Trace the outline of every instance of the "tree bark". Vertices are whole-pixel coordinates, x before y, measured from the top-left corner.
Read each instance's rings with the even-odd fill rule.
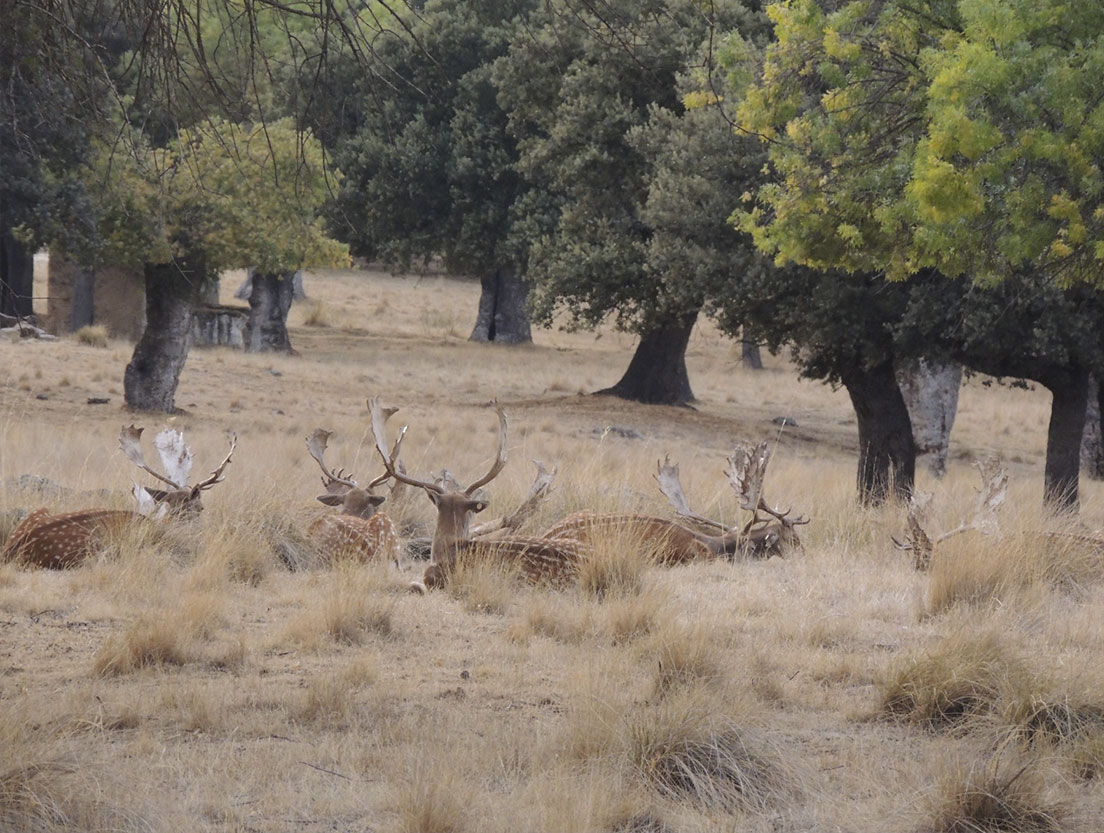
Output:
[[[74,332],[85,326],[93,325],[94,321],[95,297],[94,289],[95,287],[96,271],[90,268],[75,266],[73,275],[71,313],[70,322],[70,330]]]
[[[1099,383],[1096,377],[1092,376],[1089,383],[1087,412],[1080,453],[1081,470],[1090,478],[1096,480],[1104,480],[1104,434],[1101,421],[1101,401],[1104,388]]]
[[[883,504],[892,492],[895,497],[907,501],[914,487],[916,451],[909,414],[890,361],[871,368],[854,370],[846,374],[842,380],[851,399],[858,423],[859,453],[857,484],[859,499],[863,505],[874,506]]]
[[[10,229],[0,230],[0,315],[12,318],[25,318],[33,315],[33,285],[34,273],[33,254],[15,238]]]
[[[1076,512],[1079,506],[1079,484],[1080,452],[1088,400],[1089,374],[1085,369],[1071,368],[1067,372],[1055,375],[1042,383],[1052,392],[1052,405],[1049,425],[1044,478],[1044,502],[1054,510]]]
[[[525,307],[528,294],[528,284],[510,269],[502,268],[481,278],[481,292],[477,319],[469,340],[479,342],[491,342],[505,344],[528,343],[532,341],[531,328]]]
[[[742,365],[745,369],[758,370],[763,370],[760,348],[757,342],[745,339],[741,341],[741,361]]]
[[[596,392],[646,404],[686,405],[694,401],[685,361],[685,356],[690,336],[697,317],[697,312],[668,326],[655,329],[643,334],[627,370],[616,385]]]
[[[255,270],[252,266],[247,269],[246,277],[234,293],[235,298],[248,301],[251,295],[253,278]],[[294,272],[292,278],[292,295],[293,301],[306,300],[306,296],[303,281],[303,272],[301,269]]]
[[[292,304],[294,287],[293,272],[279,274],[253,273],[251,280],[251,291],[249,297],[250,310],[245,347],[247,352],[293,352],[286,325],[288,313]]]
[[[897,367],[897,379],[909,412],[917,456],[926,463],[929,470],[936,478],[945,475],[950,434],[956,414],[959,390],[961,386],[962,366],[956,362],[933,362],[920,360]]]
[[[188,354],[193,306],[206,277],[204,269],[190,263],[179,261],[171,264],[146,264],[144,269],[146,300],[146,326],[124,375],[124,392],[126,405],[132,410],[173,412],[175,408],[174,398],[180,375]]]

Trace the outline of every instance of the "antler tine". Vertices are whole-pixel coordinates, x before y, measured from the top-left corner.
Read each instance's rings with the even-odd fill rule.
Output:
[[[231,432],[229,436],[230,440],[230,447],[226,456],[217,468],[204,480],[194,487],[197,490],[207,490],[223,480],[223,473],[226,467],[230,464],[232,456],[236,448],[237,441],[237,437],[236,433]]]
[[[670,464],[669,455],[665,455],[664,459],[661,463],[657,460],[657,471],[654,476],[661,492],[676,511],[677,515],[700,523],[709,527],[723,531],[727,531],[727,527],[721,523],[697,514],[690,509],[681,484],[678,464]]]
[[[132,424],[121,429],[119,440],[120,447],[129,460],[140,469],[176,489],[186,488],[186,484],[178,484],[148,466],[145,462],[141,451],[140,442],[143,429]]]
[[[407,425],[401,428],[397,439],[390,453],[387,449],[386,430],[385,423],[392,410],[382,407],[377,396],[369,399],[367,403],[370,412],[372,428],[376,448],[383,462],[389,476],[393,477],[396,481],[437,493],[443,495],[443,490],[434,483],[418,480],[407,475],[400,465],[396,465],[400,452],[403,439],[407,430]]]
[[[343,477],[344,471],[340,470],[335,472],[328,468],[324,462],[324,455],[327,448],[328,440],[334,432],[317,427],[312,434],[306,438],[306,442],[309,454],[316,461],[323,473],[323,483],[327,490],[332,483],[338,483],[355,489],[358,485],[355,480]]]
[[[726,473],[733,488],[737,494],[741,508],[754,513],[762,507],[762,489],[766,468],[771,456],[766,442],[762,442],[753,448],[739,445],[728,459],[729,467]],[[742,454],[742,460],[738,460]]]
[[[396,468],[400,471],[406,472],[398,458],[402,436],[401,434],[391,451],[390,459],[395,462]],[[366,488],[371,489],[382,484],[392,477],[390,472],[385,469],[384,473],[370,481]],[[380,409],[383,416],[383,421],[384,425],[396,413],[400,410],[398,406],[385,406]]]
[[[496,400],[495,408],[499,418],[499,428],[498,449],[496,459],[490,470],[482,477],[478,479],[464,489],[464,493],[470,496],[478,488],[490,482],[501,472],[507,461],[507,416]]]

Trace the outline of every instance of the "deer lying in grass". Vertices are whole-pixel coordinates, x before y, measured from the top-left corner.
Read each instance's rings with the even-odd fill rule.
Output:
[[[594,536],[616,536],[647,543],[654,548],[657,562],[670,565],[724,556],[759,557],[783,554],[801,545],[795,527],[809,521],[770,508],[761,495],[769,453],[765,442],[751,450],[740,446],[728,460],[728,479],[739,497],[741,508],[752,512],[752,518],[741,526],[731,528],[690,511],[680,482],[678,465],[671,465],[668,457],[658,465],[655,477],[661,490],[681,519],[715,531],[710,534],[664,518],[630,513],[615,514],[577,513],[562,520],[544,533],[545,537],[568,538],[590,542]],[[771,517],[760,517],[761,510]]]
[[[982,487],[977,489],[974,511],[971,520],[938,535],[929,535],[925,528],[932,499],[932,493],[915,492],[909,500],[907,522],[908,528],[903,541],[890,537],[897,549],[913,552],[914,565],[917,570],[930,569],[935,545],[963,532],[975,530],[987,535],[1000,531],[995,512],[1006,500],[1008,480],[1007,472],[996,459],[990,458],[975,464],[982,479]]]
[[[326,515],[314,521],[309,528],[309,537],[325,560],[330,561],[343,554],[351,555],[364,562],[377,558],[386,558],[398,565],[400,554],[399,537],[394,523],[389,516],[377,510],[386,498],[373,492],[374,488],[381,485],[391,477],[386,471],[362,488],[353,480],[344,476],[344,470],[333,471],[324,463],[324,455],[332,432],[318,428],[306,439],[309,455],[317,462],[323,473],[324,493],[316,499],[327,506],[341,507],[341,513]]]
[[[169,429],[162,431],[154,441],[167,474],[159,473],[144,463],[140,446],[142,429],[132,425],[122,429],[119,440],[121,449],[134,464],[172,488],[168,490],[147,489],[135,484],[133,494],[139,505],[139,512],[109,509],[87,509],[52,515],[45,507],[33,511],[12,531],[0,554],[0,561],[13,560],[25,565],[51,569],[64,569],[78,566],[96,552],[101,541],[132,524],[167,517],[193,517],[202,511],[201,494],[223,480],[223,473],[236,448],[236,437],[231,438],[229,451],[222,463],[205,479],[193,486],[187,485],[193,458],[180,433]]]
[[[475,491],[490,482],[502,471],[506,462],[507,419],[503,410],[496,406],[499,422],[498,448],[495,460],[488,472],[464,488],[450,476],[443,476],[432,482],[410,477],[395,464],[407,427],[402,428],[391,452],[387,450],[384,412],[376,397],[368,401],[376,446],[389,475],[400,482],[423,489],[437,509],[438,514],[431,549],[431,562],[426,569],[423,580],[425,587],[439,587],[445,584],[458,558],[468,555],[497,559],[517,568],[521,576],[530,581],[562,583],[575,579],[579,565],[590,551],[579,541],[511,536],[486,540],[472,540],[470,527],[472,515],[486,510],[487,504]]]

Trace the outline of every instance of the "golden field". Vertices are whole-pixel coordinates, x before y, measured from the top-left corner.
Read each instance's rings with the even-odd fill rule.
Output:
[[[125,413],[121,376],[132,349],[126,342],[0,341],[0,538],[16,509],[127,506],[135,471],[116,447],[120,425],[137,421],[150,437],[166,423],[184,431],[202,474],[222,460],[229,430],[240,440],[225,482],[206,494],[203,516],[155,541],[125,534],[79,570],[49,573],[0,564],[0,831],[686,831],[1100,831],[1104,826],[1104,561],[1090,546],[1046,537],[1046,530],[1093,531],[1104,525],[1104,489],[1085,481],[1078,520],[1048,518],[1040,508],[1048,394],[966,383],[944,481],[920,473],[920,488],[934,492],[933,527],[947,530],[968,519],[977,478],[972,461],[998,453],[1012,476],[999,535],[967,533],[937,548],[931,572],[919,573],[889,539],[904,529],[904,508],[859,509],[854,501],[855,425],[846,393],[798,378],[786,357],[768,357],[761,373],[740,368],[738,347],[705,324],[694,333],[688,357],[696,409],[643,407],[585,393],[615,383],[629,361],[634,340],[616,332],[535,331],[535,346],[516,348],[469,344],[479,284],[442,278],[339,271],[310,276],[289,323],[298,356],[247,355],[227,349],[192,350],[176,398],[184,413],[165,419]],[[403,459],[416,477],[447,467],[467,483],[489,468],[496,442],[495,397],[510,415],[509,465],[488,488],[491,518],[510,510],[526,492],[535,458],[558,467],[555,492],[524,531],[528,533],[582,508],[669,514],[652,478],[658,459],[671,455],[695,510],[734,523],[742,519],[722,472],[734,443],[769,439],[775,451],[765,486],[768,500],[807,516],[803,550],[784,559],[649,567],[640,541],[601,541],[591,570],[608,569],[607,579],[564,591],[520,586],[492,566],[468,567],[446,592],[408,593],[423,564],[286,567],[309,548],[305,528],[320,513],[318,471],[303,442],[316,426],[335,431],[327,458],[363,481],[379,473],[364,402],[376,394],[402,408],[390,426],[409,424]],[[408,531],[427,533],[433,517],[430,501],[413,494],[391,512]],[[16,486],[24,473],[46,478],[61,489]]]

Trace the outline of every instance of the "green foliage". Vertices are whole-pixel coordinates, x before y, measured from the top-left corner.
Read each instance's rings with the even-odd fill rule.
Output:
[[[758,202],[740,214],[740,225],[754,235],[757,244],[780,259],[823,268],[881,271],[896,279],[926,268],[987,281],[1001,280],[1017,269],[1032,269],[1066,282],[1097,281],[1104,250],[1104,209],[1099,202],[1104,183],[1098,160],[1104,141],[1104,106],[1099,99],[1099,79],[1104,68],[1104,7],[1054,0],[925,0],[915,3],[856,0],[826,7],[811,0],[791,0],[769,7],[778,40],[767,49],[758,79],[749,85],[741,56],[733,56],[741,126],[767,140],[777,180],[758,189]]]
[[[90,175],[98,190],[99,226],[107,242],[99,257],[108,262],[157,263],[200,254],[211,270],[253,265],[262,272],[288,272],[302,266],[339,264],[347,261],[347,248],[326,236],[317,215],[336,175],[326,170],[320,144],[286,119],[262,125],[240,125],[214,120],[199,128],[181,131],[176,142],[166,148],[149,148],[135,135],[126,153],[101,145]]]
[[[706,15],[697,3],[674,0],[665,3],[629,2],[596,10],[564,1],[544,6],[493,71],[519,149],[521,172],[534,187],[520,206],[524,219],[513,228],[519,249],[527,252],[535,318],[548,324],[562,311],[571,325],[590,327],[612,314],[619,326],[642,333],[695,314],[721,278],[717,259],[739,250],[739,240],[721,226],[731,209],[713,173],[723,167],[725,183],[743,176],[741,147],[729,131],[717,129],[716,107],[696,107],[684,117],[684,93],[696,105],[710,100],[710,36],[723,29],[762,30],[761,19],[736,2],[715,4]],[[739,255],[725,277],[740,269]]]

